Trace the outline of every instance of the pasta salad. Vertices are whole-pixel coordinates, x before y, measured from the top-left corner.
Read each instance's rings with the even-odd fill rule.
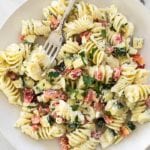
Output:
[[[140,51],[144,45],[144,39],[139,37],[134,36],[135,26],[123,14],[118,11],[117,7],[113,5],[105,8],[100,8],[90,3],[82,1],[77,2],[74,7],[63,28],[65,40],[57,57],[53,66],[50,66],[50,59],[45,52],[42,45],[38,44],[38,38],[47,38],[50,33],[57,28],[68,4],[68,0],[52,1],[49,6],[43,9],[43,20],[38,20],[34,19],[22,21],[22,29],[20,35],[20,43],[10,44],[5,51],[0,52],[0,89],[7,97],[10,104],[18,105],[22,108],[19,119],[15,122],[15,127],[20,129],[25,134],[36,140],[45,140],[58,139],[62,150],[95,150],[99,144],[103,149],[120,142],[131,134],[135,130],[137,125],[145,123],[150,121],[150,87],[147,83],[150,71],[145,68],[145,63]]]

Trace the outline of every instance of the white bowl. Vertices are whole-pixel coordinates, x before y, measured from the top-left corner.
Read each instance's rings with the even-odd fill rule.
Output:
[[[1,117],[0,126],[0,130],[10,143],[18,150],[59,150],[59,146],[56,140],[50,141],[35,141],[31,139],[27,136],[21,133],[20,130],[13,128],[15,122],[19,116],[20,108],[12,105],[8,104],[6,97],[0,92],[0,119]],[[142,52],[146,62],[146,68],[150,68],[150,30],[150,15],[149,11],[136,0],[87,0],[87,1],[95,4],[101,7],[109,6],[111,4],[115,4],[119,9],[119,11],[126,15],[128,19],[134,23],[136,27],[136,35],[145,38],[145,44],[144,49]],[[42,8],[46,6],[50,3],[50,0],[31,0],[26,3],[15,12],[8,20],[5,24],[0,31],[0,50],[4,50],[6,46],[14,42],[18,42],[19,35],[21,30],[21,19],[29,19],[33,18],[37,19],[41,18],[42,14]],[[119,144],[111,147],[110,150],[144,150],[150,143],[149,141],[150,137],[150,123],[139,126],[135,132]]]

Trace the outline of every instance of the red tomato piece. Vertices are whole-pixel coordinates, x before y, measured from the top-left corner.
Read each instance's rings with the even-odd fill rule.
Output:
[[[144,59],[140,54],[137,54],[132,56],[134,63],[135,61],[138,65],[138,68],[145,68],[145,64]]]
[[[150,98],[149,98],[146,100],[146,104],[149,109],[150,107]]]
[[[94,106],[95,111],[99,112],[100,111],[103,109],[103,104],[100,102],[96,102],[95,101]]]
[[[13,81],[17,80],[19,77],[19,75],[12,71],[8,71],[7,74],[8,77]]]
[[[49,89],[51,90],[44,91],[44,97],[47,99],[55,99],[59,98],[59,92],[56,90]]]
[[[36,116],[33,116],[31,120],[33,125],[36,125],[40,123],[40,116],[34,115]]]
[[[51,19],[51,27],[52,29],[56,29],[59,25],[60,22],[54,15]]]
[[[55,90],[49,89],[51,90],[44,91],[44,97],[47,99],[59,99],[66,100],[67,99],[67,95],[63,92],[59,90]]]
[[[101,137],[102,133],[101,131],[94,131],[91,133],[91,137],[97,139],[97,140]]]
[[[20,35],[20,38],[19,38],[22,43],[25,39],[25,35]]]
[[[39,129],[39,125],[32,125],[32,129],[35,131],[37,131]]]
[[[101,81],[103,76],[103,75],[100,69],[94,73],[94,76],[96,80]]]
[[[24,102],[26,103],[30,103],[34,100],[35,96],[35,94],[33,90],[31,89],[25,88],[23,92]]]
[[[104,27],[108,27],[107,26],[109,22],[106,20],[100,20],[98,19],[94,21],[98,22],[102,24],[101,25]]]
[[[122,38],[121,34],[118,33],[114,38],[113,40],[115,45],[122,43],[123,39],[123,36]]]
[[[120,128],[120,132],[123,137],[127,137],[130,133],[128,129],[127,128],[123,126],[123,127]]]
[[[106,123],[107,124],[111,124],[113,122],[113,118],[109,116],[105,115],[104,118],[104,119]]]
[[[66,137],[60,137],[60,140],[61,150],[69,150],[70,148],[68,141],[68,138]]]
[[[120,78],[122,70],[120,67],[116,67],[118,68],[114,68],[113,80],[114,79],[116,81]]]
[[[114,50],[114,48],[112,47],[109,47],[108,46],[107,51],[110,55]]]
[[[87,41],[89,40],[92,33],[89,31],[84,31],[86,32],[82,32],[80,35],[81,39],[83,38],[81,37],[85,37]]]
[[[90,89],[89,91],[88,89],[88,92],[85,98],[85,102],[90,103],[91,104],[95,99],[96,101],[96,96],[97,96],[96,92],[94,90]]]
[[[80,69],[75,69],[71,71],[69,75],[71,78],[75,80],[79,78],[82,74],[82,70]]]

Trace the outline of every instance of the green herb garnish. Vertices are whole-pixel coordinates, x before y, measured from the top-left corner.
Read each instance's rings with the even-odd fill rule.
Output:
[[[51,78],[56,78],[61,74],[58,72],[49,72],[48,76]]]
[[[51,116],[49,115],[47,118],[48,121],[50,125],[53,125],[55,123],[55,119]]]
[[[101,82],[96,81],[96,83],[94,85],[93,90],[96,91],[97,94],[100,94],[101,92],[102,85]]]
[[[128,126],[131,130],[135,130],[136,128],[136,127],[130,120],[127,124]]]
[[[118,134],[114,131],[116,130],[110,129],[108,129],[112,132],[113,136],[116,136]]]
[[[73,111],[77,111],[79,107],[79,105],[73,105],[71,106]]]
[[[116,47],[113,53],[114,56],[117,57],[123,57],[127,55],[127,52],[125,48],[120,48]]]
[[[105,124],[105,122],[104,118],[98,118],[96,121],[96,125],[98,128],[102,128]]]
[[[84,83],[86,86],[87,87],[91,86],[93,84],[95,80],[95,79],[89,76],[83,75],[83,79]]]
[[[93,59],[94,53],[95,53],[97,49],[95,48],[94,48],[90,51],[89,56],[90,57],[88,58]]]
[[[111,83],[105,84],[102,85],[103,89],[110,89],[117,83],[114,81],[109,82]]]
[[[78,119],[78,116],[76,116],[74,122],[69,124],[68,123],[68,127],[72,130],[74,130],[80,127],[80,123]]]
[[[84,51],[80,53],[79,54],[84,65],[86,65],[85,58],[85,52]]]
[[[121,102],[117,102],[117,107],[120,109],[124,108],[124,106]]]
[[[101,34],[103,38],[106,38],[106,30],[102,29],[104,30],[101,30]]]
[[[85,52],[83,51],[78,54],[82,57],[85,57]]]

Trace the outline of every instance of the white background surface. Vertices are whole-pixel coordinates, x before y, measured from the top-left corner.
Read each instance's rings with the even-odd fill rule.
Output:
[[[3,25],[8,18],[20,5],[26,1],[27,0],[0,0],[0,28]],[[1,133],[0,134],[0,149],[3,150],[14,150],[12,146],[7,142]],[[150,9],[150,0],[145,0],[146,4],[146,7]]]

